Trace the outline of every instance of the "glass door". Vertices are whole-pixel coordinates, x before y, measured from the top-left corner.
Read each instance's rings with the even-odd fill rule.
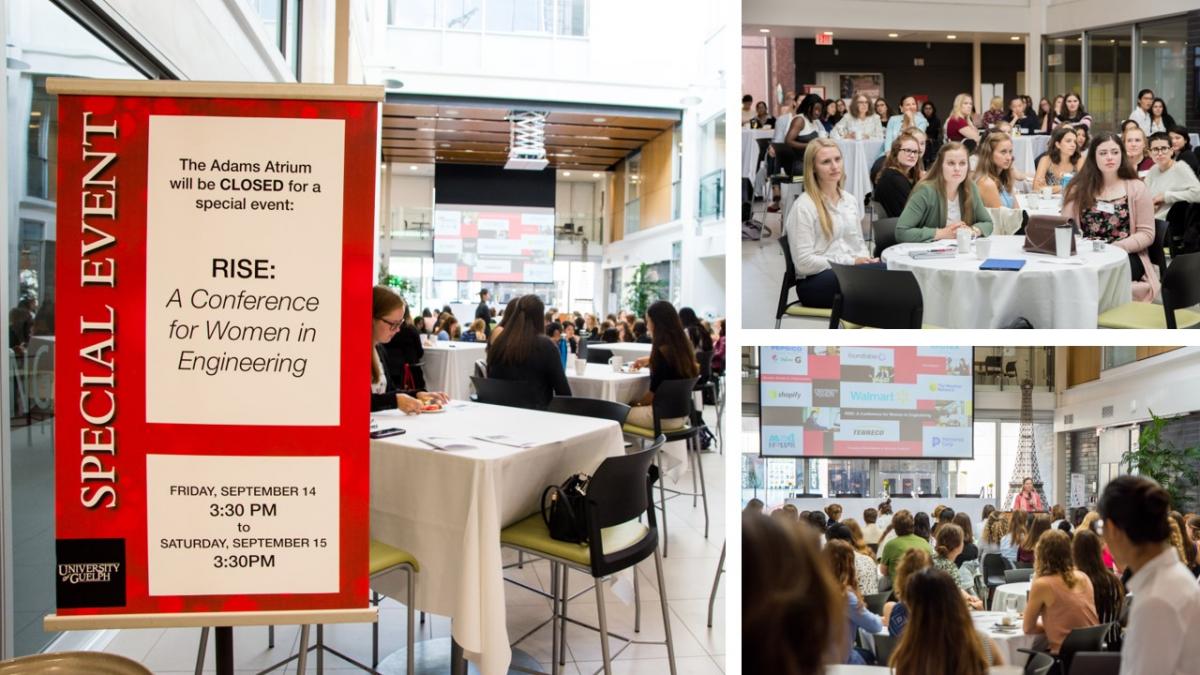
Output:
[[[1093,118],[1093,129],[1117,129],[1120,122],[1128,117],[1133,108],[1131,70],[1132,48],[1132,30],[1130,26],[1126,26],[1088,32],[1088,57],[1089,61],[1087,109]]]

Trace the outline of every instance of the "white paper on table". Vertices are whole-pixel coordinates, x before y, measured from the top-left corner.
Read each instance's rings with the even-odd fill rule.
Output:
[[[430,436],[419,438],[424,443],[438,450],[446,451],[461,450],[468,450],[477,449],[477,446],[456,437]]]
[[[533,447],[536,443],[529,441],[522,441],[511,436],[500,434],[489,435],[473,436],[475,439],[515,448],[526,448]]]

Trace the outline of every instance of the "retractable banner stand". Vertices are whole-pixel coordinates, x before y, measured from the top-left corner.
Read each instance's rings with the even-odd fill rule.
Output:
[[[380,87],[168,82],[126,82],[50,79],[47,89],[59,95],[56,416],[57,615],[46,618],[47,629],[140,624],[129,615],[172,618],[152,625],[237,625],[250,612],[267,624],[279,611],[305,622],[303,613],[358,609],[357,620],[374,620],[368,601],[369,330]],[[112,622],[71,622],[75,618],[100,616]]]

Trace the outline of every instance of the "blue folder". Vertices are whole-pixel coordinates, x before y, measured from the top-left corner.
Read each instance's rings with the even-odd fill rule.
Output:
[[[1023,267],[1026,261],[1019,259],[1002,259],[988,258],[980,264],[979,269],[984,270],[1013,271],[1018,271]]]

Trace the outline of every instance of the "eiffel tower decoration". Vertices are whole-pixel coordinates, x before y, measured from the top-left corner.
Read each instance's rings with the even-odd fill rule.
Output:
[[[1022,397],[1018,448],[1012,476],[1009,483],[1009,489],[1001,508],[1011,508],[1015,495],[1020,492],[1025,478],[1032,478],[1035,492],[1039,495],[1042,504],[1047,504],[1036,456],[1033,429],[1032,391],[1033,385],[1031,380],[1027,379],[1021,383]]]

